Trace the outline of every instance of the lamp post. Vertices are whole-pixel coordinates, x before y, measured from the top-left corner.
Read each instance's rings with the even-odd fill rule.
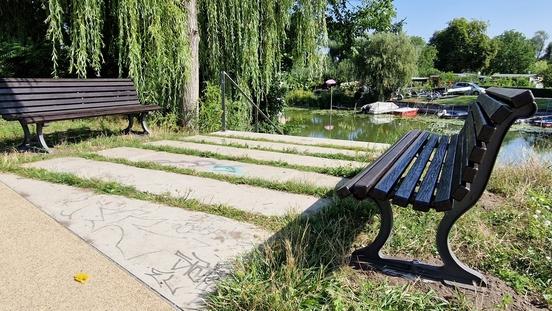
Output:
[[[324,127],[327,130],[333,130],[334,126],[332,124],[333,103],[333,88],[337,83],[334,79],[330,79],[326,81],[325,80],[325,85],[330,88],[330,123]]]

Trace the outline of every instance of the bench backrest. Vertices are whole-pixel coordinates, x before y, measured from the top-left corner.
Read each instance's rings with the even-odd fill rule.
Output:
[[[517,119],[530,117],[535,113],[537,108],[532,93],[527,90],[495,88],[489,88],[486,94],[481,94],[474,103],[469,106],[469,114],[460,133],[451,137],[451,142],[456,145],[454,152],[456,158],[452,176],[453,198],[459,201],[467,197],[478,198],[483,193],[495,163],[501,145],[508,130]]]
[[[15,120],[30,114],[70,111],[81,109],[88,109],[118,106],[126,106],[139,104],[137,93],[132,81],[128,79],[34,79],[0,78],[0,115],[9,120]]]

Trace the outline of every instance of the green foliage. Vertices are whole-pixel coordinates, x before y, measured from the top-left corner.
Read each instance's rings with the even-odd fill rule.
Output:
[[[50,59],[51,46],[45,42],[38,43],[15,40],[6,40],[0,42],[0,77],[44,77],[50,74],[52,65]]]
[[[280,72],[285,44],[288,39],[293,42],[289,51],[294,67],[299,71],[304,70],[308,76],[316,76],[320,74],[318,48],[325,38],[325,1],[321,0],[312,1],[276,0],[259,1],[245,0],[199,0],[199,18],[201,38],[200,45],[200,60],[205,81],[218,79],[221,70],[227,71],[247,91],[255,97],[264,98],[269,92],[274,79]]]
[[[356,62],[361,77],[373,91],[381,101],[389,97],[391,93],[404,86],[409,82],[416,69],[416,55],[415,50],[409,38],[403,34],[381,33],[369,37],[360,43],[358,48],[359,52]]]
[[[48,13],[47,22],[48,28],[46,33],[53,46],[52,55],[54,75],[65,69],[59,66],[68,61],[67,73],[81,77],[115,75],[132,77],[143,102],[159,104],[164,107],[166,112],[179,115],[181,111],[183,85],[188,76],[189,49],[187,27],[187,12],[180,1],[132,0],[109,1],[93,0],[48,0],[46,9]]]
[[[521,33],[516,31],[511,30],[505,32],[493,39],[494,43],[497,48],[497,53],[490,63],[489,71],[496,73],[527,73],[536,60],[535,55],[535,45]]]
[[[199,128],[200,132],[207,133],[214,132],[221,129],[222,108],[221,103],[222,102],[220,88],[214,84],[208,83],[204,89],[202,97],[200,104],[199,117]]]
[[[418,75],[424,77],[439,73],[439,69],[438,71],[435,67],[435,63],[437,58],[437,49],[432,45],[426,45],[421,51],[418,57],[417,63],[417,67]]]
[[[551,67],[550,65],[546,71],[542,73],[543,79],[543,83],[545,87],[552,87],[552,64]]]
[[[341,61],[348,58],[352,58],[351,49],[354,47],[356,39],[372,31],[380,32],[391,31],[394,29],[393,20],[397,14],[392,0],[362,0],[356,5],[350,5],[348,1],[338,0],[328,0],[329,12],[327,16],[328,26],[328,36],[332,43],[330,46],[330,54],[333,60]]]
[[[318,107],[318,97],[314,93],[314,92],[301,89],[296,89],[298,90],[293,90],[288,93],[285,98],[286,103],[288,106],[301,107]]]
[[[538,75],[541,76],[546,72],[551,65],[546,61],[542,60],[537,60],[530,68],[530,72]]]
[[[484,82],[485,85],[491,85],[499,87],[534,87],[534,85],[530,82],[528,78],[498,78],[500,79],[492,78],[494,79],[489,79],[485,81]]]
[[[442,71],[463,72],[475,72],[480,71],[488,67],[496,52],[496,48],[491,40],[486,34],[487,26],[485,22],[476,20],[470,21],[464,18],[458,18],[449,22],[448,27],[440,31],[437,31],[430,40],[430,44],[434,45],[438,52],[438,58],[436,64],[437,69]]]

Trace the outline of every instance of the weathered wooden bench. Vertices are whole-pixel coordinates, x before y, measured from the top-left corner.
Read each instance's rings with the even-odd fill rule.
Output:
[[[466,266],[455,256],[450,247],[448,239],[452,227],[459,218],[475,205],[485,190],[501,145],[507,132],[516,119],[530,117],[537,111],[532,92],[524,90],[491,88],[486,93],[479,96],[476,103],[469,105],[469,114],[459,134],[448,136],[439,135],[423,131],[410,131],[365,169],[336,191],[340,196],[346,197],[352,194],[357,200],[372,199],[377,203],[381,216],[381,225],[379,233],[371,245],[355,251],[352,255],[352,265],[362,269],[369,268],[391,272],[401,275],[414,275],[443,282],[447,284],[462,287],[484,286],[488,283],[482,274]],[[381,254],[381,249],[391,235],[393,223],[391,203],[404,207],[411,205],[415,210],[426,212],[432,210],[445,213],[438,226],[436,237],[437,248],[443,264],[438,266],[388,257]]]
[[[5,120],[14,121],[19,121],[23,129],[24,139],[19,149],[23,151],[31,149],[31,135],[28,124],[36,124],[36,130],[37,142],[44,151],[50,152],[43,135],[43,128],[46,123],[57,121],[115,115],[128,115],[129,126],[122,132],[129,134],[132,130],[134,118],[138,118],[143,130],[142,134],[150,134],[146,122],[146,117],[149,112],[161,109],[161,107],[154,105],[141,105],[133,82],[129,79],[37,79],[15,78],[0,78],[0,114]]]

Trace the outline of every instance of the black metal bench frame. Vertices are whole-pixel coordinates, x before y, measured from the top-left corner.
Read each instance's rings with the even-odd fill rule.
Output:
[[[374,269],[401,276],[413,275],[432,280],[441,281],[448,285],[472,289],[478,286],[487,286],[487,280],[481,273],[467,266],[456,257],[449,244],[449,234],[456,221],[475,205],[485,190],[505,135],[515,120],[532,116],[537,109],[532,92],[523,90],[491,88],[486,93],[479,96],[476,103],[470,104],[470,112],[463,128],[458,135],[440,136],[426,132],[414,131],[407,134],[363,171],[336,191],[342,197],[353,195],[357,200],[371,199],[377,204],[381,217],[381,224],[379,234],[369,246],[354,251],[351,257],[351,264],[360,269]],[[392,203],[405,207],[411,204],[415,210],[427,212],[431,209],[445,213],[438,226],[436,236],[436,245],[443,264],[437,266],[420,262],[389,257],[382,254],[381,250],[391,236],[393,225]]]
[[[36,125],[36,141],[41,151],[51,152],[45,140],[43,130],[47,123],[58,121],[116,115],[127,115],[129,125],[122,132],[126,134],[134,133],[146,135],[150,134],[146,119],[149,113],[162,108],[155,105],[141,105],[135,88],[130,79],[38,79],[16,78],[0,78],[0,116],[9,121],[18,121],[23,129],[24,136],[22,144],[18,147],[19,151],[37,150],[33,145],[33,138],[29,127],[30,123]],[[133,132],[134,119],[138,120],[142,128],[141,132]]]

